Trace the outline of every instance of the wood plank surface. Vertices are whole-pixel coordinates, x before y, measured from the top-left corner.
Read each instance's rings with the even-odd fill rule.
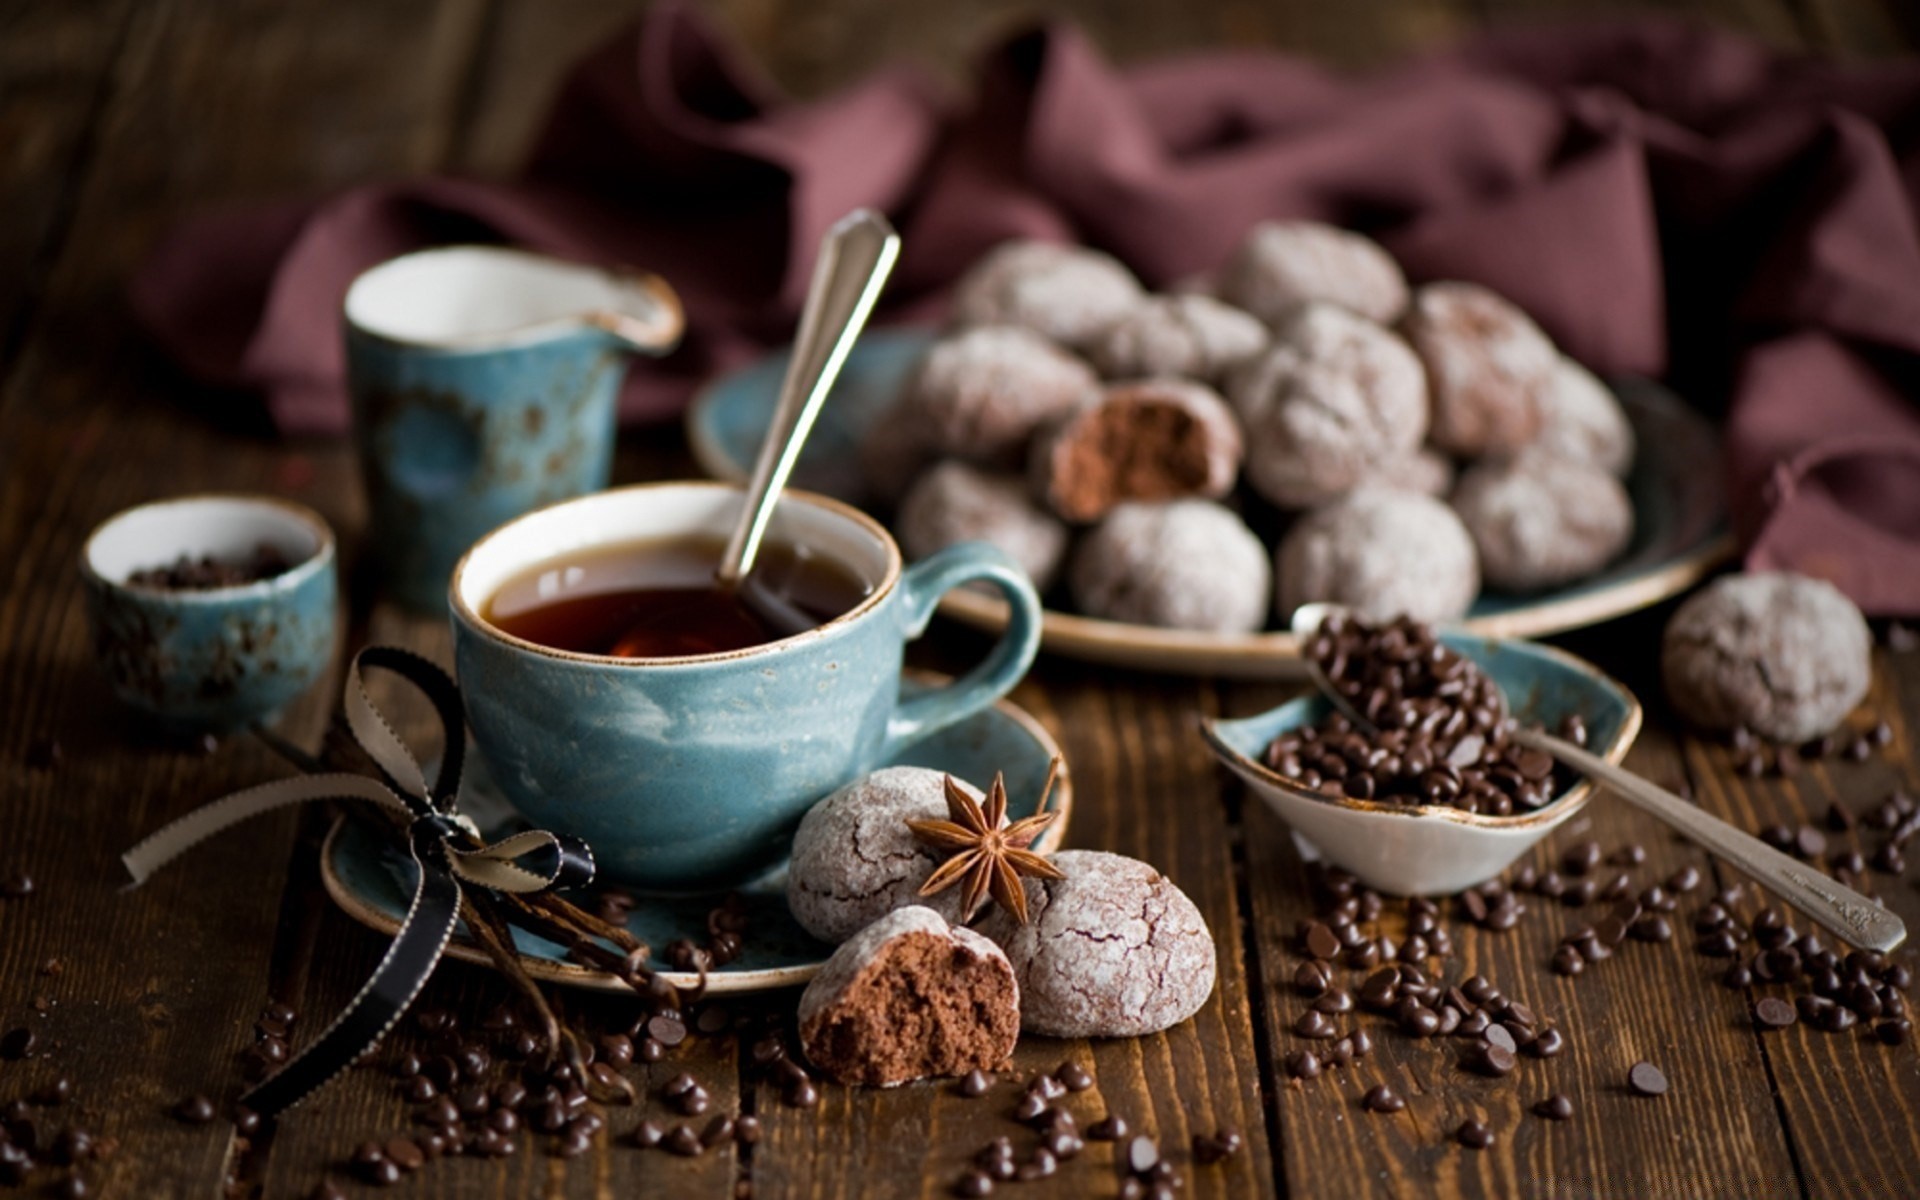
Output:
[[[1704,886],[1674,915],[1675,941],[1664,944],[1623,943],[1613,956],[1569,980],[1547,970],[1552,951],[1564,935],[1605,915],[1605,902],[1574,909],[1537,896],[1522,896],[1529,910],[1512,931],[1476,929],[1452,903],[1442,908],[1457,949],[1453,959],[1428,971],[1435,981],[1454,985],[1475,972],[1531,1007],[1567,1037],[1568,1050],[1549,1060],[1528,1058],[1506,1079],[1487,1079],[1463,1068],[1460,1041],[1408,1038],[1389,1018],[1359,1012],[1336,1023],[1368,1030],[1379,1049],[1353,1068],[1299,1083],[1270,1074],[1284,1138],[1280,1159],[1291,1193],[1306,1194],[1330,1173],[1355,1195],[1771,1195],[1795,1172],[1759,1055],[1744,1020],[1702,1020],[1706,1014],[1741,1007],[1703,972],[1687,930]],[[1256,954],[1268,988],[1267,1031],[1277,1060],[1293,1050],[1325,1050],[1290,1030],[1309,1002],[1289,985],[1300,955],[1294,929],[1314,914],[1293,840],[1282,823],[1256,800],[1248,800],[1245,824],[1250,871]],[[1707,857],[1620,802],[1602,796],[1520,862],[1544,872],[1574,843],[1593,840],[1608,852],[1636,843],[1647,852],[1642,866],[1596,868],[1602,881],[1623,870],[1640,890],[1690,864],[1705,872]],[[1633,749],[1628,766],[1669,784],[1681,775],[1672,741],[1652,731]],[[1627,1069],[1643,1058],[1662,1067],[1674,1084],[1669,1095],[1653,1101],[1628,1093]],[[1501,1149],[1480,1154],[1462,1149],[1451,1138],[1468,1118],[1490,1126]],[[1407,1111],[1390,1116],[1365,1112],[1359,1097],[1384,1082],[1408,1099]],[[1579,1106],[1571,1122],[1551,1122],[1531,1113],[1531,1106],[1553,1092],[1566,1093]],[[1268,688],[1251,688],[1233,698],[1228,715],[1259,711],[1280,699]],[[1391,901],[1377,930],[1404,940],[1404,907]],[[1354,988],[1367,973],[1341,971]]]
[[[64,1114],[122,1142],[120,1153],[85,1172],[97,1196],[186,1196],[304,1196],[364,1139],[400,1132],[411,1118],[390,1064],[431,1041],[411,1023],[370,1062],[250,1144],[223,1121],[187,1127],[165,1113],[183,1094],[238,1095],[250,1025],[270,998],[292,1001],[312,1023],[344,1007],[385,946],[328,902],[313,863],[330,814],[282,815],[229,835],[127,896],[116,855],[160,822],[229,789],[286,773],[285,765],[245,738],[204,749],[160,734],[116,706],[91,664],[71,561],[88,528],[113,510],[156,496],[209,488],[270,492],[313,503],[343,535],[350,563],[365,515],[346,446],[281,443],[221,398],[185,383],[141,345],[119,299],[126,272],[172,221],[211,206],[444,167],[496,172],[516,163],[566,62],[633,16],[628,7],[575,0],[441,0],[428,4],[96,0],[88,5],[19,4],[0,19],[0,634],[0,794],[6,807],[0,875],[31,871],[37,894],[0,905],[0,1029],[33,1028],[45,1053],[25,1063],[0,1062],[0,1104],[66,1074],[75,1094]],[[1459,1042],[1414,1042],[1372,1014],[1342,1018],[1373,1033],[1378,1049],[1355,1067],[1297,1086],[1280,1069],[1305,1002],[1291,987],[1294,924],[1312,911],[1297,850],[1282,825],[1214,766],[1192,729],[1201,713],[1254,711],[1284,693],[1044,661],[1016,695],[1064,744],[1078,788],[1069,846],[1111,849],[1153,861],[1194,898],[1213,928],[1221,978],[1199,1016],[1162,1036],[1104,1043],[1025,1038],[1012,1065],[1019,1080],[1070,1059],[1090,1069],[1097,1086],[1063,1101],[1087,1125],[1111,1111],[1162,1141],[1190,1195],[1920,1196],[1920,1058],[1853,1034],[1753,1030],[1750,992],[1730,991],[1692,946],[1691,915],[1734,875],[1605,796],[1527,860],[1544,868],[1573,840],[1644,846],[1639,884],[1692,864],[1709,881],[1679,904],[1672,943],[1629,943],[1573,981],[1545,969],[1557,938],[1600,914],[1529,897],[1530,913],[1507,934],[1472,929],[1447,907],[1457,946],[1446,977],[1481,971],[1567,1032],[1571,1048],[1495,1082],[1459,1069]],[[699,1038],[630,1077],[642,1092],[577,1159],[551,1156],[553,1138],[523,1136],[512,1158],[437,1162],[391,1195],[939,1197],[990,1137],[1032,1141],[1008,1118],[1018,1083],[970,1101],[937,1084],[882,1091],[823,1088],[818,1109],[791,1109],[746,1062],[740,1037]],[[1821,761],[1788,778],[1745,779],[1723,746],[1684,735],[1660,702],[1650,654],[1662,611],[1565,639],[1649,698],[1649,728],[1629,761],[1657,779],[1689,780],[1699,804],[1743,826],[1818,824],[1833,801],[1863,812],[1895,786],[1919,789],[1920,653],[1882,653],[1870,709],[1893,724],[1893,745],[1866,763]],[[1272,45],[1344,66],[1372,65],[1495,21],[1600,11],[1583,0],[1433,0],[1125,5],[1079,0],[1051,5],[1120,62],[1215,45]],[[970,56],[1030,16],[1029,6],[715,0],[704,8],[793,94],[819,95],[903,56],[958,84]],[[1913,45],[1914,13],[1888,0],[1647,0],[1634,6],[1713,20],[1781,44],[1871,58]],[[678,1122],[658,1092],[680,1070],[699,1076],[720,1111],[752,1110],[766,1125],[761,1143],[686,1160],[621,1144],[642,1117]],[[445,624],[363,601],[348,639],[405,645],[447,662]],[[505,994],[491,972],[448,963],[421,999],[473,1025]],[[617,479],[685,474],[688,456],[671,429],[623,438]],[[1095,1143],[1025,1197],[1114,1194],[1113,1148]],[[978,636],[940,627],[910,657],[949,672],[979,657]],[[1229,1125],[1247,1145],[1223,1165],[1192,1164],[1187,1141]],[[595,1030],[629,1020],[627,1004],[561,994],[566,1011]],[[1661,1064],[1674,1088],[1658,1101],[1629,1095],[1623,1073],[1639,1057]],[[330,707],[330,684],[289,713],[284,731],[311,745]],[[1912,873],[1870,881],[1909,923],[1920,920]],[[1361,1112],[1357,1096],[1385,1080],[1410,1100],[1397,1116]],[[1478,1154],[1448,1140],[1468,1115],[1489,1122],[1498,1144]],[[1552,1124],[1527,1111],[1549,1089],[1575,1097],[1575,1119]],[[792,992],[736,1009],[791,1009]]]

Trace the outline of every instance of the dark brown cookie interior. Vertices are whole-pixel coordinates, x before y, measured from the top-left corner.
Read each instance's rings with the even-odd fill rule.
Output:
[[[818,1067],[842,1082],[881,1085],[931,1076],[954,1076],[1000,1064],[1018,1036],[1018,1005],[1005,965],[931,934],[911,933],[885,941],[842,993],[810,1021],[804,1031],[806,1055]]]
[[[1121,501],[1174,499],[1204,492],[1211,481],[1211,430],[1183,406],[1144,400],[1105,404],[1074,419],[1050,448],[1049,499],[1056,512],[1070,521],[1096,520]]]

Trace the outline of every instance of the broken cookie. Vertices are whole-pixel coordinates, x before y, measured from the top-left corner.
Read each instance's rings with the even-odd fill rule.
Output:
[[[1239,425],[1225,401],[1210,388],[1192,381],[1165,378],[1109,386],[1097,398],[1064,417],[1039,436],[1030,451],[1029,468],[1035,490],[1054,513],[1071,522],[1084,523],[1099,520],[1120,503],[1195,497],[1217,499],[1226,495],[1237,478],[1244,448]]]
[[[801,1046],[807,1060],[840,1082],[886,1087],[934,1076],[956,1076],[997,1066],[1012,1053],[1021,1026],[1019,992],[1008,958],[992,941],[964,927],[953,926],[930,908],[910,906],[889,913],[841,945],[806,989],[798,1005]]]

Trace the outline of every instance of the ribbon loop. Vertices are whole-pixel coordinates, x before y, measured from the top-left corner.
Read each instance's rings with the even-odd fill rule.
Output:
[[[367,647],[356,655],[346,674],[343,700],[347,724],[356,740],[385,776],[385,782],[352,773],[309,775],[256,786],[216,800],[161,828],[122,856],[135,887],[168,862],[204,840],[244,820],[278,808],[315,799],[358,799],[410,816],[406,843],[419,871],[409,911],[377,969],[345,1011],[300,1055],[241,1099],[244,1104],[266,1117],[299,1103],[375,1046],[402,1016],[431,975],[455,929],[462,903],[462,881],[500,892],[527,894],[590,884],[595,868],[590,848],[578,838],[536,830],[517,833],[489,846],[471,819],[455,810],[465,747],[463,711],[457,687],[444,672],[420,656],[392,647]],[[431,784],[418,759],[367,694],[362,668],[380,668],[397,674],[428,698],[441,721],[443,740],[440,768]]]

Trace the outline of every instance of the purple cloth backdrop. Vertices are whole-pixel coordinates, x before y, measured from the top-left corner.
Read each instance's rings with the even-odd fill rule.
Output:
[[[277,426],[290,433],[339,434],[348,423],[337,315],[346,285],[361,269],[412,247],[455,241],[505,241],[581,260],[642,266],[667,276],[685,297],[691,328],[681,352],[633,370],[622,412],[635,421],[671,415],[700,380],[749,359],[789,334],[820,233],[845,210],[867,204],[894,215],[906,243],[891,310],[895,318],[936,312],[940,289],[984,249],[1007,236],[1081,240],[1114,252],[1154,285],[1214,266],[1260,218],[1308,216],[1378,235],[1417,279],[1466,278],[1489,285],[1524,305],[1569,352],[1599,371],[1659,374],[1725,420],[1733,513],[1752,568],[1793,568],[1833,579],[1871,613],[1920,616],[1920,78],[1920,65],[1850,66],[1778,53],[1731,35],[1659,20],[1501,32],[1378,74],[1350,78],[1278,53],[1213,52],[1116,70],[1072,27],[1018,35],[981,57],[973,102],[957,109],[914,71],[895,68],[818,102],[786,101],[697,15],[670,2],[583,60],[566,79],[523,172],[509,180],[440,177],[365,185],[332,197],[203,216],[172,233],[132,283],[133,305],[148,329],[196,377],[262,392]]]

